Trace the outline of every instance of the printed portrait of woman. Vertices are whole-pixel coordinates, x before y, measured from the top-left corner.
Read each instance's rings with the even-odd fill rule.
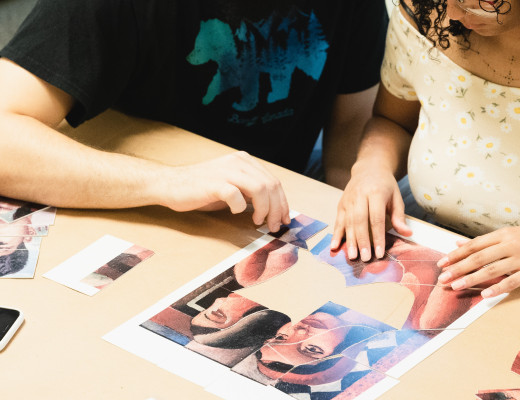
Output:
[[[386,239],[385,257],[381,259],[374,258],[367,262],[356,260],[349,260],[346,256],[345,242],[337,251],[330,251],[330,237],[325,238],[311,251],[318,259],[338,269],[344,275],[346,286],[385,282],[391,282],[398,283],[408,288],[414,294],[414,302],[408,317],[403,328],[412,329],[440,329],[448,326],[472,307],[482,300],[479,290],[454,291],[444,285],[437,286],[438,277],[442,271],[436,264],[445,254],[388,233]]]
[[[247,356],[256,351],[269,339],[273,338],[277,331],[291,320],[284,314],[267,308],[234,292],[241,288],[259,284],[285,271],[298,261],[298,248],[290,244],[274,239],[210,281],[193,291],[145,322],[141,326],[216,361],[231,367]]]

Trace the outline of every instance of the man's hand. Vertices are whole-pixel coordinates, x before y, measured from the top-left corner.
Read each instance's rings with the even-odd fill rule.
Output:
[[[371,230],[376,257],[383,258],[385,250],[385,226],[386,214],[388,213],[395,230],[403,236],[410,236],[412,232],[405,222],[404,205],[397,183],[391,171],[379,166],[373,166],[360,163],[354,165],[352,177],[346,187],[338,206],[338,211],[331,246],[333,250],[338,248],[343,237],[346,236],[346,242],[347,254],[350,259],[355,259],[358,255],[358,248],[362,261],[369,261],[372,256],[371,249],[370,232]]]
[[[172,179],[163,181],[167,186],[162,189],[166,195],[167,200],[164,205],[177,211],[202,210],[216,210],[228,206],[233,214],[245,211],[248,201],[254,206],[253,220],[256,225],[262,225],[266,218],[270,231],[275,232],[279,230],[281,224],[290,224],[289,207],[281,183],[259,162],[246,152],[237,152],[216,159],[190,166],[174,168]]]
[[[512,291],[520,286],[520,227],[506,227],[470,240],[458,242],[459,248],[451,252],[437,263],[439,267],[444,268],[444,272],[439,277],[439,282],[445,284],[450,283],[454,291],[472,287],[497,278],[503,277],[499,282],[482,291],[482,297],[487,298]]]

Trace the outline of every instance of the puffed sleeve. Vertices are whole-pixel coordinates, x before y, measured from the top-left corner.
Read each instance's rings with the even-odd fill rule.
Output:
[[[381,80],[386,89],[395,96],[402,99],[415,102],[418,98],[413,84],[414,69],[415,61],[411,55],[414,51],[410,51],[417,45],[417,36],[418,34],[404,18],[401,14],[398,7],[395,7],[392,14],[387,35],[385,53],[381,69]]]

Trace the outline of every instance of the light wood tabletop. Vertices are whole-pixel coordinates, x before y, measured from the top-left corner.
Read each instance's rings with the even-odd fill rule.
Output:
[[[11,342],[0,354],[0,399],[13,399],[97,399],[159,400],[176,399],[217,399],[201,388],[103,340],[102,336],[261,236],[252,222],[250,213],[234,215],[227,211],[177,213],[159,206],[120,210],[88,210],[58,209],[55,225],[43,239],[34,279],[0,279],[0,304],[22,309],[26,320]],[[462,333],[403,376],[399,384],[383,395],[381,399],[474,399],[478,390],[520,388],[520,376],[509,371],[520,346],[520,308],[519,293],[515,292],[474,322]],[[129,117],[114,111],[109,111],[74,130],[64,124],[61,131],[83,143],[107,150],[127,153],[173,165],[188,164],[217,157],[235,150],[169,125]],[[41,276],[105,234],[109,234],[155,251],[154,255],[94,296],[89,297]],[[267,168],[281,180],[292,209],[328,223],[327,232],[332,232],[340,190],[266,162]],[[407,289],[394,284],[373,284],[350,288],[351,307],[362,312],[375,309],[389,302],[399,304]]]

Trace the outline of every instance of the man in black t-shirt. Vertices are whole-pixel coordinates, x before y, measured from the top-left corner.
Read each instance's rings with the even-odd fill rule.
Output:
[[[0,195],[64,207],[93,207],[114,208],[158,204],[180,211],[215,208],[227,204],[233,213],[243,211],[247,201],[252,201],[255,211],[253,218],[258,225],[266,217],[271,230],[276,231],[281,223],[289,222],[288,207],[280,182],[247,153],[302,173],[320,130],[324,129],[324,163],[327,181],[339,187],[346,185],[363,126],[370,115],[379,75],[387,22],[384,0],[365,1],[271,0],[260,2],[240,0],[40,0],[13,39],[0,54]],[[243,151],[201,164],[174,168],[127,156],[99,151],[76,143],[58,134],[53,128],[64,118],[74,127],[109,108],[114,108],[129,114],[170,123]]]

